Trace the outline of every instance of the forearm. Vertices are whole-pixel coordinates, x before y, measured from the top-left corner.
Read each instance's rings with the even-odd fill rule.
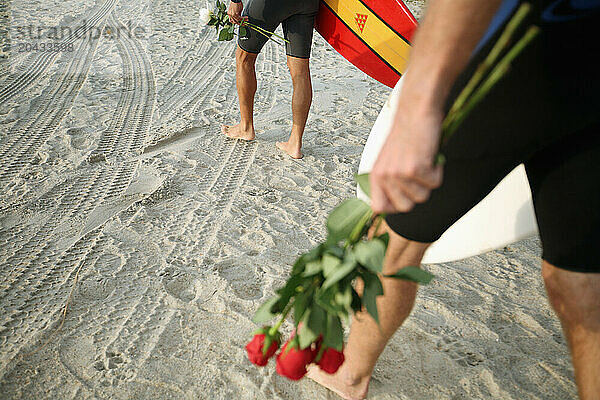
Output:
[[[431,0],[425,14],[424,19],[416,33],[412,52],[410,58],[402,92],[401,103],[410,103],[410,108],[436,109],[441,110],[451,88],[457,77],[465,68],[475,47],[485,32],[492,18],[500,4],[502,0]]]

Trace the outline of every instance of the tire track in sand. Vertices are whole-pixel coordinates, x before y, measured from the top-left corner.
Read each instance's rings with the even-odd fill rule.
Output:
[[[8,344],[0,347],[0,376],[4,374],[6,366],[17,353],[52,324],[52,319],[60,310],[69,291],[62,287],[67,283],[67,278],[79,267],[79,260],[84,259],[87,251],[101,231],[95,229],[87,233],[83,230],[87,217],[107,199],[117,197],[127,188],[134,174],[136,163],[123,163],[119,168],[96,168],[67,185],[67,190],[60,198],[56,198],[57,205],[41,227],[18,249],[0,265],[1,276],[0,287],[0,313],[3,317],[0,327],[0,343]],[[57,294],[49,298],[39,296],[47,289]],[[11,236],[11,232],[3,232],[3,236],[7,235]]]
[[[219,161],[218,165],[211,166],[210,173],[205,175],[198,181],[198,174],[184,175],[183,179],[197,184],[198,192],[178,205],[177,209],[172,210],[176,223],[169,224],[168,233],[180,236],[188,235],[200,238],[192,248],[178,241],[168,250],[164,259],[159,252],[149,252],[150,256],[145,256],[138,251],[143,237],[152,237],[151,233],[125,240],[121,237],[107,237],[105,232],[94,243],[86,237],[86,250],[70,252],[79,256],[75,258],[85,263],[82,272],[94,265],[107,251],[110,246],[121,247],[120,254],[127,254],[116,269],[111,269],[112,279],[117,287],[111,293],[112,298],[99,302],[94,309],[83,310],[81,315],[72,314],[72,318],[68,318],[64,331],[77,331],[84,330],[93,338],[94,348],[88,349],[94,353],[97,361],[89,369],[82,371],[81,366],[71,363],[69,353],[61,354],[61,360],[67,369],[81,382],[86,382],[86,389],[102,395],[113,387],[101,388],[97,380],[88,378],[100,374],[105,378],[133,380],[152,352],[174,316],[174,308],[170,305],[176,299],[164,287],[162,276],[167,268],[178,265],[183,258],[187,260],[200,254],[206,254],[215,241],[221,223],[227,216],[253,162],[257,147],[256,143],[249,143],[225,139],[219,135],[204,152]],[[227,81],[215,79],[204,89],[209,96],[225,85]],[[155,146],[153,153],[169,148],[167,143]],[[119,229],[120,233],[126,231],[133,235],[133,230]],[[77,266],[71,262],[71,275]],[[227,103],[233,110],[234,99]],[[123,245],[130,251],[122,252]],[[74,194],[73,198],[79,198],[81,194]],[[130,220],[136,220],[135,213]],[[206,198],[211,200],[207,206]],[[143,209],[143,202],[138,209]]]
[[[26,91],[31,86],[39,80],[51,65],[53,65],[60,53],[58,52],[43,52],[35,53],[25,59],[24,65],[18,73],[8,78],[9,80],[2,85],[4,86],[0,91],[0,105],[5,103],[15,96]],[[87,24],[79,26],[76,30],[72,32],[64,39],[56,44],[62,46],[66,46],[70,44],[74,44],[77,40],[83,37],[94,29],[102,29],[106,16],[113,10],[118,0],[107,0],[97,11],[88,18],[83,19]]]
[[[161,90],[158,95],[158,112],[159,118],[155,123],[156,131],[151,141],[152,145],[169,138],[171,131],[168,127],[169,124],[192,114],[195,107],[199,104],[204,104],[207,99],[211,100],[215,98],[220,82],[227,79],[227,74],[223,72],[224,66],[219,62],[231,52],[231,47],[209,40],[207,43],[206,38],[201,42],[198,51],[195,47],[189,51],[181,65],[165,86]],[[197,53],[205,55],[196,61]]]
[[[199,238],[191,247],[188,240],[176,240],[174,246],[166,251],[160,262],[156,259],[147,259],[137,265],[134,261],[138,254],[124,261],[115,275],[115,281],[119,282],[119,289],[113,291],[114,298],[99,305],[100,309],[94,313],[100,321],[89,315],[78,322],[77,326],[94,328],[87,332],[99,346],[95,350],[94,370],[90,370],[87,374],[99,374],[110,380],[125,375],[132,379],[148,358],[175,314],[176,309],[169,305],[177,295],[170,292],[163,287],[167,268],[181,268],[182,264],[192,265],[192,258],[206,254],[214,244],[220,225],[227,216],[246,176],[253,162],[257,148],[256,143],[229,140],[219,135],[205,151],[219,161],[219,165],[200,179],[195,175],[183,177],[197,187],[197,192],[185,201],[176,209],[170,210],[175,215],[162,235],[183,238]],[[214,79],[204,89],[210,102],[210,95],[218,92],[226,81]],[[166,141],[153,146],[152,155],[178,143]],[[107,368],[115,357],[126,361],[114,368]],[[138,243],[137,239],[131,241],[131,254],[135,254],[133,243]],[[228,104],[233,111],[235,97]],[[153,236],[151,232],[145,232],[143,237]],[[68,359],[63,356],[63,362],[68,363]],[[77,369],[67,366],[71,372]],[[157,283],[163,290],[157,290]],[[140,287],[145,287],[140,295]],[[235,84],[231,79],[229,86]],[[207,197],[210,204],[206,204]]]
[[[132,158],[140,154],[145,145],[150,127],[152,115],[156,101],[156,87],[151,63],[139,40],[128,35],[117,35],[116,44],[122,59],[123,71],[123,84],[116,110],[108,128],[104,131],[97,147],[89,157],[89,162]],[[113,11],[110,16],[107,24],[113,32],[125,31],[125,27],[117,18]]]
[[[101,225],[87,233],[82,229],[89,224],[92,213],[121,196],[129,185],[139,165],[140,160],[129,160],[115,165],[95,164],[83,169],[77,178],[59,185],[53,192],[39,199],[43,204],[36,208],[42,208],[50,202],[51,207],[44,212],[49,215],[38,230],[30,228],[15,235],[11,230],[0,232],[3,244],[9,242],[11,237],[29,237],[18,242],[19,246],[8,251],[2,248],[6,262],[0,265],[3,279],[0,283],[0,312],[4,316],[0,330],[0,343],[7,344],[0,353],[0,375],[4,375],[5,367],[16,354],[49,326],[61,310],[68,292],[65,285],[86,259],[102,233]],[[149,122],[155,99],[153,75],[151,71],[145,70],[135,83],[140,91],[137,96],[122,96],[131,106],[124,106],[127,102],[120,102],[113,119],[120,122],[115,128],[124,135],[130,137],[124,142],[115,142],[114,151],[126,149],[137,154],[141,153],[149,127]],[[131,43],[121,43],[120,49],[124,65],[123,92],[128,94],[135,68],[150,68],[149,63],[140,62],[148,56],[140,52],[141,47]],[[117,206],[112,208],[115,216],[121,209]],[[111,216],[101,215],[107,221]]]
[[[156,232],[148,231],[137,234],[134,229],[118,229],[128,237],[109,238],[110,246],[119,248],[118,254],[128,255],[119,261],[117,268],[107,262],[106,266],[94,266],[97,272],[103,267],[115,282],[110,297],[78,315],[76,311],[64,329],[91,337],[94,344],[94,362],[86,371],[75,367],[76,360],[70,360],[69,353],[61,355],[61,360],[72,374],[76,370],[76,379],[84,381],[107,398],[111,398],[112,385],[101,387],[98,377],[110,382],[134,380],[177,313],[177,307],[173,307],[173,301],[191,301],[191,299],[180,299],[164,287],[168,269],[177,268],[192,268],[192,259],[198,260],[213,246],[220,227],[230,210],[253,161],[257,148],[256,144],[219,138],[214,152],[222,162],[217,170],[201,179],[197,194],[186,200],[178,209],[172,210],[176,215],[173,219],[169,219],[170,227],[163,235],[176,235],[189,240],[177,240],[172,248],[160,248],[149,239],[162,230],[156,226]],[[206,202],[197,199],[208,197],[213,200],[209,209]],[[198,238],[192,247],[189,238]],[[102,254],[111,254],[105,250]]]
[[[0,143],[0,210],[4,210],[10,206],[14,196],[13,191],[19,187],[18,177],[23,171],[34,159],[38,151],[56,131],[64,117],[68,114],[82,86],[87,78],[90,66],[98,44],[98,38],[90,38],[86,36],[82,39],[64,73],[58,73],[50,80],[50,84],[32,104],[26,116],[15,122],[8,134]]]
[[[223,160],[213,175],[205,175],[198,184],[198,194],[203,194],[210,199],[208,208],[204,201],[188,200],[180,210],[177,219],[185,224],[172,224],[166,236],[174,235],[179,238],[165,256],[165,261],[158,274],[163,277],[162,284],[165,288],[156,295],[156,287],[149,285],[140,298],[136,299],[134,307],[128,306],[122,308],[131,310],[117,329],[111,335],[109,328],[94,335],[96,342],[108,336],[113,336],[97,354],[98,364],[107,365],[106,356],[116,354],[123,355],[128,361],[129,372],[134,375],[151,355],[162,334],[175,315],[176,309],[169,306],[172,296],[186,303],[192,299],[177,298],[177,294],[166,289],[168,278],[167,268],[182,271],[189,270],[191,265],[200,265],[204,257],[214,244],[222,222],[226,219],[248,173],[254,161],[257,149],[257,142],[247,142],[227,139],[219,134],[218,139],[212,142],[217,144],[216,149],[207,148],[207,153],[216,155],[216,160]],[[232,78],[228,83],[224,73],[213,87],[202,88],[208,93],[204,96],[196,96],[193,100],[196,104],[202,104],[220,93],[230,93],[226,98],[226,111],[233,112],[235,108],[235,82]],[[152,152],[160,151],[161,144],[157,143]],[[101,368],[105,374],[111,371]],[[126,328],[128,335],[121,334]],[[101,324],[104,328],[111,324]],[[191,243],[190,238],[198,239]],[[198,178],[190,177],[191,181]],[[172,142],[164,147],[170,147]]]

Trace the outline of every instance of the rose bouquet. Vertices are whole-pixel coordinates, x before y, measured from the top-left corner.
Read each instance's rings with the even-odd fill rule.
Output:
[[[374,215],[369,205],[356,197],[344,201],[331,212],[327,220],[327,236],[324,242],[298,257],[284,286],[278,289],[273,297],[260,306],[253,317],[257,325],[279,318],[273,326],[266,325],[255,332],[253,339],[245,346],[250,362],[262,367],[277,353],[282,341],[280,330],[282,323],[291,313],[295,329],[276,357],[276,371],[281,375],[293,380],[301,379],[306,373],[308,364],[314,363],[327,373],[334,374],[344,361],[343,348],[343,323],[349,323],[352,314],[364,310],[378,323],[379,317],[376,302],[376,297],[384,295],[380,277],[402,279],[424,284],[429,283],[433,275],[417,267],[406,267],[391,275],[382,274],[382,269],[389,238],[388,234],[377,235],[377,226],[385,216]],[[474,74],[451,108],[442,125],[442,144],[446,143],[466,116],[486,95],[489,91],[507,72],[512,61],[533,39],[540,29],[532,25],[518,42],[506,52],[515,32],[530,11],[530,5],[525,3],[517,11],[496,44]],[[356,175],[356,180],[366,194],[370,192],[368,174]],[[358,279],[364,283],[361,295],[354,288],[354,282]],[[436,162],[444,163],[443,157],[440,153]]]
[[[218,41],[229,41],[233,39],[236,34],[235,29],[236,25],[231,22],[227,14],[227,9],[225,4],[218,0],[217,0],[215,8],[212,10],[207,7],[200,9],[200,21],[205,25],[214,26],[218,35]],[[286,39],[272,32],[266,30],[255,24],[249,22],[246,16],[239,25],[237,35],[246,37],[247,29],[251,29],[273,41],[279,44],[283,44],[272,37],[274,36],[285,42],[289,42]]]

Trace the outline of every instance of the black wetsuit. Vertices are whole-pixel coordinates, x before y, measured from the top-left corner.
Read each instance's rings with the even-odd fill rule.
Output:
[[[319,7],[319,0],[248,0],[241,15],[247,16],[250,23],[254,24],[270,32],[274,32],[281,22],[285,38],[290,42],[286,44],[286,52],[288,56],[300,58],[309,58],[311,49],[314,24]],[[258,54],[268,39],[263,35],[252,29],[247,29],[247,35],[238,39],[238,45],[247,52]]]
[[[505,175],[520,163],[524,163],[530,184],[543,250],[543,259],[561,268],[584,272],[600,272],[600,61],[600,0],[534,0],[535,11],[529,21],[541,27],[541,34],[514,62],[510,71],[475,109],[441,151],[446,157],[443,186],[433,191],[427,203],[417,205],[411,212],[389,215],[387,221],[394,231],[407,238],[421,242],[434,242],[456,221],[487,195]],[[520,2],[516,0],[505,0],[467,68],[455,84],[447,103],[448,108],[501,33],[505,24]]]

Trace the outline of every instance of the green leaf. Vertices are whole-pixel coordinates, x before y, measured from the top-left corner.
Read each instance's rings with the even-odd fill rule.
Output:
[[[323,308],[315,304],[311,307],[311,312],[307,327],[317,336],[321,334],[325,333],[327,325],[327,314]]]
[[[264,303],[258,308],[253,317],[253,321],[258,324],[260,324],[270,320],[274,318],[275,314],[272,313],[271,308],[277,301],[279,299],[279,295],[270,299]]]
[[[263,356],[266,356],[266,354],[269,348],[273,342],[273,338],[268,335],[266,335],[264,341],[262,349],[262,352]]]
[[[243,37],[245,37],[247,35],[247,31],[245,27],[241,26],[239,28],[238,34]]]
[[[308,292],[301,292],[295,296],[295,299],[293,305],[293,316],[294,322],[296,326],[300,323],[306,311],[309,299]]]
[[[302,346],[302,344],[306,344],[310,345],[317,337],[308,327],[308,322],[312,309],[307,309],[303,315],[300,323],[296,329],[296,336],[300,344],[300,348],[304,348],[308,346]]]
[[[320,306],[313,304],[310,310],[306,311],[302,320],[302,327],[297,331],[300,348],[303,349],[311,345],[317,338],[321,334],[326,330],[327,314]]]
[[[271,308],[271,312],[275,313],[279,313],[283,311],[289,302],[291,298],[296,294],[297,287],[302,285],[304,280],[302,276],[295,275],[295,276],[290,277],[284,286],[276,291],[279,296],[279,298],[274,304]]]
[[[327,277],[322,286],[323,289],[326,289],[344,278],[349,274],[354,271],[357,265],[356,259],[352,253],[353,252],[348,252],[345,257],[342,263]]]
[[[361,190],[369,197],[370,197],[370,188],[369,175],[368,173],[364,173],[362,174],[357,174],[355,175],[355,179],[357,182]]]
[[[383,288],[381,282],[376,274],[371,273],[365,270],[362,276],[365,284],[362,298],[362,302],[365,307],[367,311],[373,318],[379,325],[378,313],[376,301],[376,297],[383,295]]]
[[[359,263],[374,273],[380,273],[383,267],[383,263],[385,256],[386,247],[384,242],[376,238],[365,242],[359,242],[353,250],[354,255]]]
[[[300,255],[294,264],[292,271],[292,275],[302,274],[304,271],[307,263],[316,260],[320,260],[326,246],[325,243],[322,243],[312,249],[307,253]]]
[[[321,260],[317,260],[309,262],[306,265],[305,270],[302,276],[305,277],[313,276],[322,272],[323,268]]]
[[[338,257],[328,254],[324,254],[322,260],[322,266],[323,274],[326,278],[332,274],[342,262]]]
[[[326,333],[324,336],[324,346],[333,348],[339,351],[342,351],[343,345],[344,333],[340,318],[336,316],[330,315],[328,316]]]
[[[333,285],[326,290],[320,290],[316,296],[316,300],[319,305],[326,311],[330,314],[337,314],[342,310],[334,301],[335,296],[338,291],[337,285]]]
[[[345,249],[336,244],[332,245],[329,245],[324,252],[332,255],[340,259],[342,259],[343,258],[345,253]]]
[[[351,310],[352,298],[352,289],[351,285],[346,285],[346,287],[341,290],[338,290],[335,294],[334,300],[336,304],[343,308],[347,310]]]
[[[293,276],[301,274],[304,272],[308,257],[305,253],[297,258],[292,268],[291,276],[292,275]]]
[[[372,215],[372,212],[369,205],[360,199],[352,198],[344,201],[333,210],[330,214],[327,221],[328,237],[328,242],[333,243],[337,243],[342,240],[348,239],[355,227],[368,216]]]
[[[227,28],[222,28],[220,32],[218,37],[218,41],[224,41],[228,40],[229,34],[229,33],[227,30]]]
[[[222,23],[223,27],[220,31],[218,36],[218,40],[221,41],[228,41],[233,39],[234,38],[233,27],[234,26],[229,23]]]
[[[389,242],[390,237],[389,233],[385,233],[376,237],[378,239],[384,242],[385,248],[387,249]]]
[[[434,277],[434,275],[418,267],[412,266],[408,266],[410,267],[405,267],[396,272],[395,274],[385,275],[383,276],[387,277],[406,280],[418,283],[424,284],[428,284]]]

